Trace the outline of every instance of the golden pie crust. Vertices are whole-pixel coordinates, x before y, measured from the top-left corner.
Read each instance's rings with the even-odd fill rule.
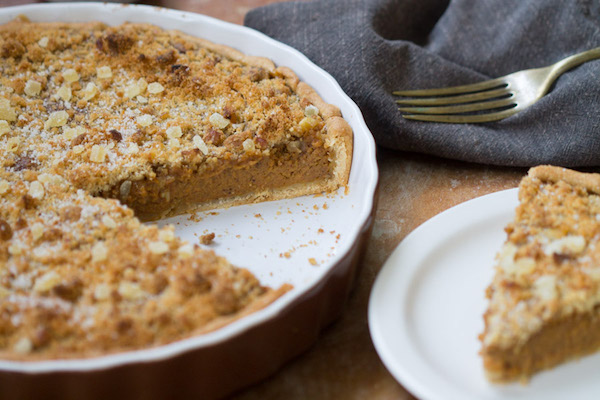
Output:
[[[535,372],[555,366],[559,363],[597,351],[600,347],[600,245],[600,175],[580,172],[552,166],[539,166],[531,169],[519,186],[519,203],[514,220],[506,227],[507,239],[497,257],[496,273],[487,291],[489,306],[484,316],[485,330],[480,336],[482,344],[481,352],[486,373],[489,379],[496,382],[526,380]]]
[[[300,81],[288,67],[277,67],[268,59],[245,55],[231,48],[146,24],[128,24],[112,27],[99,23],[33,23],[22,17],[0,27],[0,163],[0,359],[28,360],[89,357],[120,351],[152,347],[213,330],[265,306],[290,289],[288,284],[276,289],[264,288],[249,271],[234,267],[218,255],[177,239],[171,227],[160,228],[139,223],[189,211],[331,191],[347,183],[352,156],[352,131],[336,106],[325,103],[310,86]]]

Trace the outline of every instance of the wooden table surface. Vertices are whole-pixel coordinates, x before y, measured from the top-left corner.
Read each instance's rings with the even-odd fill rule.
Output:
[[[237,394],[234,398],[240,400],[293,399],[368,399],[375,400],[410,399],[414,398],[388,372],[380,360],[373,346],[369,333],[367,318],[368,299],[373,282],[388,256],[404,237],[421,224],[435,215],[457,204],[481,195],[516,186],[521,177],[526,173],[526,169],[494,167],[453,161],[429,156],[378,149],[378,162],[380,170],[380,191],[375,223],[357,285],[340,319],[324,331],[315,345],[308,351],[288,364],[272,377]],[[241,25],[247,11],[256,7],[276,2],[276,0],[152,0],[145,3],[183,10],[197,12]],[[6,6],[35,2],[31,0],[0,0],[0,5]]]

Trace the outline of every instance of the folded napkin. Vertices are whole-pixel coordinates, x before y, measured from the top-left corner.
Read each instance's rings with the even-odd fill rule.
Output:
[[[402,118],[391,94],[393,90],[430,88],[471,83],[524,69],[546,66],[575,53],[600,46],[600,2],[592,0],[452,0],[316,0],[316,1],[279,3],[253,10],[246,15],[245,24],[298,49],[336,78],[346,93],[358,104],[378,144],[388,148],[427,153],[449,158],[500,165],[525,166],[547,163],[568,166],[600,166],[600,60],[588,62],[562,75],[548,94],[533,106],[505,120],[483,124],[445,124],[409,121]]]

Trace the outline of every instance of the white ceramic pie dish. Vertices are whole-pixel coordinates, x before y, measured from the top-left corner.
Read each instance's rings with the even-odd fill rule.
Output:
[[[155,348],[94,358],[29,362],[0,361],[0,398],[23,397],[67,398],[64,393],[97,397],[125,397],[129,393],[147,392],[148,396],[158,398],[164,392],[175,398],[203,391],[206,397],[222,396],[270,374],[286,361],[312,344],[320,330],[340,313],[353,281],[372,221],[378,176],[374,142],[358,108],[342,90],[333,78],[297,51],[254,30],[196,14],[146,6],[98,3],[57,3],[0,8],[0,24],[23,14],[33,21],[101,21],[114,26],[128,21],[151,23],[166,29],[172,29],[233,47],[245,53],[270,58],[277,64],[291,67],[301,79],[313,86],[325,101],[337,105],[354,130],[354,155],[348,190],[340,189],[339,193],[244,206],[198,214],[201,220],[196,223],[184,215],[161,223],[174,223],[178,234],[194,243],[205,232],[216,233],[215,244],[209,247],[239,266],[249,268],[268,286],[293,283],[294,289],[268,307],[214,332]],[[194,383],[184,380],[187,366],[199,372],[206,370],[206,376],[195,375]],[[115,386],[113,380],[124,375],[132,378]],[[239,357],[231,356],[231,351],[239,351]],[[144,385],[137,377],[145,374]],[[254,370],[250,373],[244,372],[250,365]],[[227,381],[233,370],[238,374]],[[166,379],[178,370],[178,376]],[[111,385],[120,390],[109,391]]]

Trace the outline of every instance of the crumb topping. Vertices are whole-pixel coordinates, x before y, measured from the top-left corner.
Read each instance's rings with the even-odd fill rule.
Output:
[[[117,201],[93,197],[81,190],[74,189],[67,181],[57,175],[44,177],[29,174],[30,182],[22,175],[18,180],[3,171],[2,178],[10,182],[10,186],[0,197],[0,358],[16,359],[61,358],[91,356],[110,352],[158,345],[199,333],[209,328],[214,321],[232,316],[268,292],[248,271],[235,268],[214,253],[182,241],[175,236],[172,226],[160,228],[141,224],[133,215],[132,211]],[[43,201],[31,196],[32,188],[40,188],[51,201]]]
[[[242,163],[261,154],[267,155],[276,148],[321,137],[325,134],[325,124],[316,107],[295,93],[289,79],[276,69],[248,64],[213,51],[194,38],[145,24],[128,24],[112,27],[97,23],[82,24],[38,23],[16,20],[0,27],[0,50],[2,57],[0,84],[0,152],[8,155],[2,159],[4,168],[14,171],[22,170],[24,159],[37,170],[60,175],[76,186],[93,194],[105,193],[123,182],[155,178],[184,163],[197,169],[224,159]]]
[[[0,26],[0,202],[0,358],[25,360],[83,357],[159,345],[220,327],[275,291],[263,287],[249,271],[235,267],[211,252],[176,238],[171,227],[143,226],[128,207],[115,200],[95,197],[114,187],[122,198],[129,196],[134,181],[155,178],[173,166],[196,168],[225,159],[243,163],[258,155],[323,134],[326,125],[317,108],[294,93],[286,76],[275,69],[257,67],[211,50],[192,38],[144,24],[128,24],[112,28],[102,24],[31,23],[22,19]]]
[[[530,176],[523,179],[519,191],[520,202],[514,220],[506,229],[508,238],[498,255],[495,277],[487,292],[490,303],[485,316],[486,328],[483,337],[484,346],[499,346],[503,348],[522,344],[546,322],[578,313],[590,312],[600,301],[600,248],[597,244],[600,238],[600,196],[588,188],[562,180],[552,181]]]

